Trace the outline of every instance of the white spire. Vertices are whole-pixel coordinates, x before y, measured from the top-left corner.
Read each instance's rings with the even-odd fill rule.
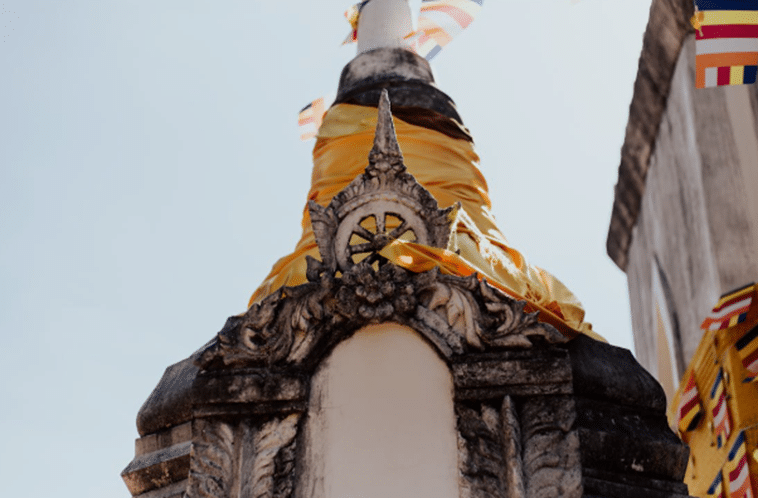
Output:
[[[409,0],[371,0],[362,8],[358,28],[357,52],[361,53],[378,48],[386,47],[391,48],[408,48],[409,42],[404,38],[413,31],[412,15]]]

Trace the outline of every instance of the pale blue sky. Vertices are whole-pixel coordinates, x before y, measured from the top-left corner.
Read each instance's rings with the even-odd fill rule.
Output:
[[[0,447],[0,479],[5,497],[128,497],[119,473],[132,458],[136,413],[168,365],[182,359],[215,335],[228,316],[244,310],[248,299],[277,258],[290,252],[300,235],[300,220],[310,179],[310,144],[298,141],[297,111],[316,96],[335,91],[341,68],[352,56],[352,49],[339,47],[349,28],[341,15],[349,3],[335,0],[278,2],[251,0],[3,0],[0,15],[0,326],[0,426],[5,429]],[[614,344],[632,347],[625,277],[604,252],[619,158],[650,0],[531,0],[527,2],[487,0],[478,20],[432,62],[439,86],[456,100],[461,115],[475,137],[500,229],[530,261],[554,273],[583,300],[591,323]]]

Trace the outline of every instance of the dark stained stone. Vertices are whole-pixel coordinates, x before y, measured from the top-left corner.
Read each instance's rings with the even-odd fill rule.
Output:
[[[666,409],[666,400],[664,391],[655,378],[639,364],[629,350],[597,341],[581,334],[568,343],[573,373],[574,391],[578,396],[639,408],[645,408],[663,414]]]

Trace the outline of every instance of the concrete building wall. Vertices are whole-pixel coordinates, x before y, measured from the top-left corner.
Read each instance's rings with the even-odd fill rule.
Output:
[[[667,365],[681,375],[700,341],[700,323],[721,294],[758,279],[758,140],[756,136],[756,117],[758,113],[758,91],[755,85],[698,90],[694,88],[694,37],[689,35],[679,55],[668,99],[651,158],[639,215],[632,234],[627,271],[636,351],[640,362],[659,378],[664,378],[670,373],[659,371]]]

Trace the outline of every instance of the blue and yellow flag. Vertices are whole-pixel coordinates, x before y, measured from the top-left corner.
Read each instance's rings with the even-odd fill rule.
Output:
[[[724,498],[723,482],[722,475],[721,471],[719,470],[718,474],[709,488],[708,487],[707,496],[709,498]]]
[[[712,387],[710,395],[710,406],[713,419],[714,435],[716,436],[719,449],[725,444],[731,433],[731,423],[724,385],[724,372],[719,368],[719,372]]]
[[[725,469],[728,475],[729,498],[753,498],[754,496],[747,458],[745,443],[745,433],[741,431],[739,435],[735,440],[729,453],[729,458]]]
[[[758,380],[758,326],[756,326],[736,342],[735,345],[742,364],[748,373],[744,380],[746,382],[754,381]]]
[[[758,70],[758,0],[695,0],[695,14],[691,21],[696,30],[696,88],[702,88],[729,85],[751,84],[755,83]]]

